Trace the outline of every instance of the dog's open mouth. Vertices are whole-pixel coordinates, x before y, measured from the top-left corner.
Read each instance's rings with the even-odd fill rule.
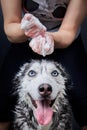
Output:
[[[40,100],[36,101],[37,107],[35,111],[35,116],[39,124],[44,125],[45,125],[49,124],[52,119],[53,112],[52,108],[51,108],[48,100],[43,100],[39,101]]]
[[[33,100],[31,96],[28,94],[28,95],[31,99],[33,106],[34,104],[35,109],[35,113],[33,114],[35,114],[35,118],[36,118],[38,123],[42,125],[47,125],[51,122],[53,114],[53,111],[52,106],[54,101],[51,101],[47,99],[39,100]]]

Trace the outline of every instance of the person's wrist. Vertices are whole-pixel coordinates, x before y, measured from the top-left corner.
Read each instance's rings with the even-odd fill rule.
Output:
[[[51,34],[53,37],[54,41],[55,45],[54,43],[55,47],[56,48],[60,48],[61,49],[66,48],[70,45],[72,45],[70,44],[74,41],[75,37],[75,34],[72,32],[70,32],[66,30],[59,30],[58,32],[54,32]]]

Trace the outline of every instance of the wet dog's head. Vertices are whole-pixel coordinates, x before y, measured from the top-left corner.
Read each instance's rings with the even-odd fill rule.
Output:
[[[34,60],[29,63],[25,63],[21,69],[18,73],[15,78],[16,84],[18,85],[19,101],[23,101],[27,102],[27,103],[33,110],[35,117],[36,118],[38,123],[42,125],[46,125],[50,123],[48,122],[51,122],[53,114],[53,111],[55,111],[55,105],[58,100],[59,96],[64,96],[65,92],[65,86],[66,78],[65,73],[61,66],[58,63],[50,61],[44,60],[38,61]]]

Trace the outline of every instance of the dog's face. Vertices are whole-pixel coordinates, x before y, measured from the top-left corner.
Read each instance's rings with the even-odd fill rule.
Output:
[[[34,112],[34,114],[39,124],[43,125],[47,125],[52,120],[53,110],[54,112],[53,107],[55,101],[56,103],[56,98],[58,98],[58,94],[61,94],[59,95],[63,96],[65,91],[64,92],[65,86],[65,80],[66,80],[62,74],[63,72],[64,74],[63,68],[62,70],[61,66],[54,62],[43,60],[41,61],[32,61],[31,63],[27,63],[23,66],[18,74],[17,74],[15,79],[19,81],[18,91],[19,93],[19,100],[25,100],[32,108]]]

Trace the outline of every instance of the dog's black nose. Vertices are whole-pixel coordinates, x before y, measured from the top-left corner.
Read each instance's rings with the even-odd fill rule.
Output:
[[[39,92],[41,96],[47,96],[51,94],[52,92],[52,87],[48,84],[41,84],[39,87]]]

